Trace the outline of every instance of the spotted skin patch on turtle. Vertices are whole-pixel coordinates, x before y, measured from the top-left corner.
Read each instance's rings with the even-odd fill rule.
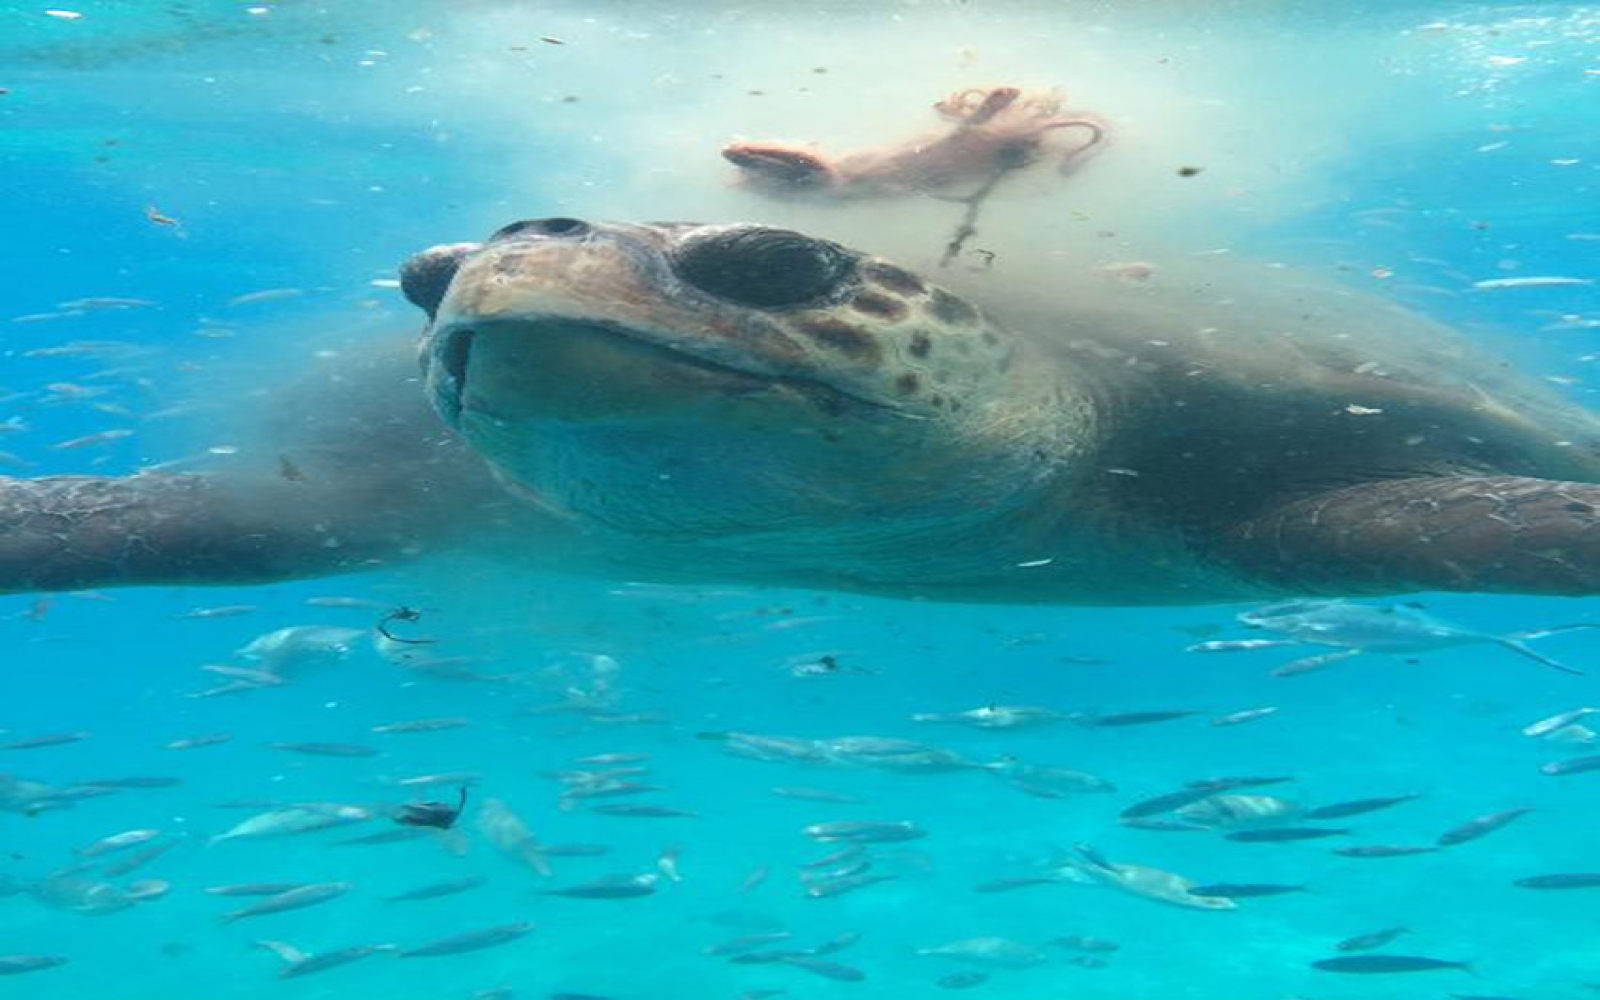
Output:
[[[930,314],[940,322],[956,326],[967,326],[976,322],[979,316],[977,309],[965,301],[939,288],[934,288],[927,307]]]
[[[883,261],[872,261],[861,265],[861,275],[865,282],[904,295],[922,294],[927,288],[922,279],[913,273]]]
[[[856,325],[838,318],[821,317],[800,319],[791,322],[791,328],[819,343],[856,361],[874,364],[881,363],[883,353],[881,346],[873,335]]]
[[[916,402],[943,414],[961,411],[950,390],[974,378],[1002,376],[1009,368],[1014,345],[1004,331],[991,325],[978,308],[955,294],[883,260],[864,256],[857,264],[850,289],[833,304],[794,311],[770,310],[748,319],[746,328],[772,329],[774,339],[801,353],[806,366],[819,370],[851,370],[875,384],[875,398],[887,405]],[[787,371],[794,359],[787,349],[780,365]]]
[[[853,310],[874,317],[890,320],[899,320],[907,314],[909,308],[901,299],[877,292],[864,290],[855,295],[848,305]]]

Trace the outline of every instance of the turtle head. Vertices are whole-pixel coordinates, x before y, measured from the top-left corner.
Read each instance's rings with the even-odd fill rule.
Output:
[[[799,232],[751,225],[605,224],[557,218],[515,222],[482,243],[435,248],[412,259],[403,271],[406,294],[431,316],[421,349],[429,390],[439,412],[514,490],[599,532],[735,553],[745,566],[758,557],[790,574],[809,559],[833,567],[845,560],[840,545],[883,554],[914,539],[927,542],[1016,504],[1051,472],[1039,403],[1016,392],[1016,340],[963,300],[892,264]]]

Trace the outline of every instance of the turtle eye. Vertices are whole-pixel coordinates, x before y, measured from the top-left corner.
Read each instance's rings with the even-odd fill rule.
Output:
[[[687,238],[671,255],[671,265],[680,278],[704,292],[737,304],[761,308],[791,306],[815,302],[840,288],[855,273],[856,257],[838,245],[789,230],[750,226],[723,229]]]
[[[588,223],[578,219],[563,217],[551,217],[514,222],[501,228],[489,237],[490,242],[515,238],[532,236],[580,238],[589,234],[592,228]]]

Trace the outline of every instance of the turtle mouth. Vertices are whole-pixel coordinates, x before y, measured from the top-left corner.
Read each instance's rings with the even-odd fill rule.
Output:
[[[776,391],[798,395],[825,412],[837,414],[850,410],[890,411],[894,408],[804,376],[756,371],[700,355],[616,323],[550,317],[449,326],[435,334],[432,346],[435,403],[451,425],[459,425],[465,410],[500,419],[512,419],[511,410],[546,402],[554,409],[593,412],[609,409],[611,403],[645,407],[651,402],[745,396]]]
[[[435,406],[448,423],[454,426],[459,424],[462,407],[462,399],[476,330],[462,328],[436,334],[431,343],[426,346],[423,362],[424,371]]]
[[[459,405],[459,395],[465,384],[475,331],[471,329],[459,329],[451,331],[444,337],[437,354],[438,362],[454,388]]]

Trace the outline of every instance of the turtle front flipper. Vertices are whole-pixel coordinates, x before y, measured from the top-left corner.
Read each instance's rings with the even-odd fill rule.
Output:
[[[147,474],[124,477],[59,476],[34,479],[0,478],[0,593],[156,584],[241,584],[345,572],[403,559],[425,550],[441,520],[410,497],[367,495],[359,504],[350,490],[329,491],[310,484],[245,477]]]
[[[417,384],[413,351],[404,339],[351,343],[310,371],[245,402],[240,439],[250,444],[231,466],[199,474],[139,474],[122,477],[55,476],[32,479],[0,478],[0,592],[169,584],[202,585],[248,584],[338,574],[416,558],[431,550],[479,543],[495,548],[528,529],[482,462],[439,425]]]
[[[1600,593],[1600,485],[1506,476],[1421,478],[1380,481],[1297,496],[1232,527],[1220,538],[1221,556],[1267,582],[1297,592],[1333,594],[1390,593],[1425,590],[1583,595]]]

